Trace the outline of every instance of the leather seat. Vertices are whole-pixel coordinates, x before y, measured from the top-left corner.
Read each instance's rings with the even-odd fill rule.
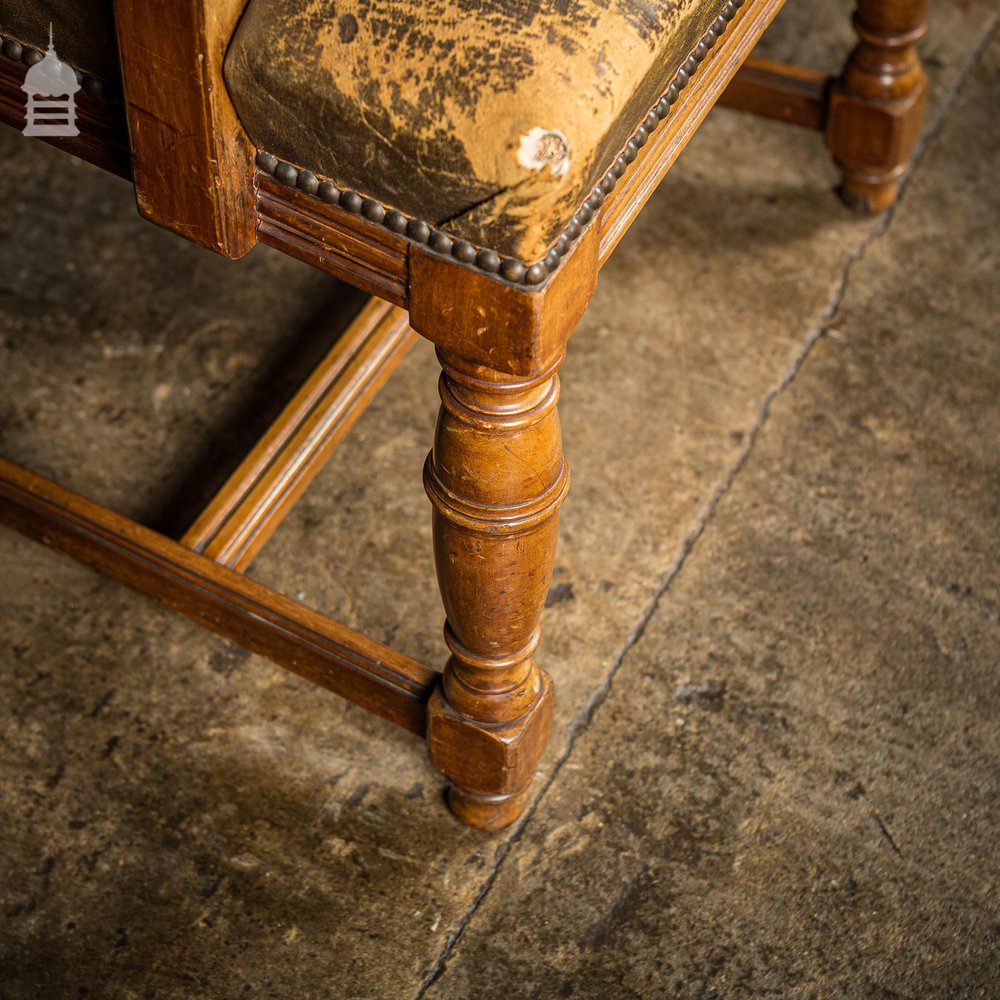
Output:
[[[660,98],[671,79],[727,7],[726,0],[250,0],[226,57],[226,82],[245,129],[258,147],[309,172],[306,178],[315,190],[315,175],[363,196],[477,245],[526,262],[543,258]]]

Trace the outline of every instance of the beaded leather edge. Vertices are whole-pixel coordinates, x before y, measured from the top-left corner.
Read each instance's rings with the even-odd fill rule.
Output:
[[[22,43],[16,39],[8,36],[0,36],[0,55],[13,62],[18,62],[30,67],[42,61],[44,54],[41,50]],[[111,100],[111,96],[108,92],[108,86],[106,82],[93,74],[85,73],[76,68],[71,66],[83,91],[91,96]]]
[[[296,188],[329,204],[337,205],[349,212],[358,214],[394,233],[399,234],[444,256],[450,256],[461,263],[518,285],[538,286],[556,270],[564,257],[583,232],[659,124],[666,119],[672,106],[746,0],[730,0],[674,75],[660,98],[633,132],[610,167],[579,208],[544,258],[532,263],[526,263],[456,237],[417,218],[410,217],[376,200],[348,190],[341,190],[333,183],[262,150],[256,156],[257,167],[286,186]]]

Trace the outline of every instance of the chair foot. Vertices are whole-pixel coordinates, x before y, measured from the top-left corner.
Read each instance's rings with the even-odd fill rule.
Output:
[[[927,0],[859,0],[853,22],[859,41],[831,90],[827,126],[827,144],[843,175],[841,195],[846,203],[868,213],[879,213],[891,207],[897,196],[899,184],[921,132],[926,102],[927,82],[915,45],[924,34]]]
[[[523,716],[504,723],[486,723],[465,715],[447,701],[442,685],[433,695],[428,707],[428,748],[432,762],[449,779],[448,802],[454,814],[467,825],[489,831],[499,830],[513,823],[524,810],[537,763],[547,743],[551,730],[554,698],[552,682],[546,673],[531,664],[538,685],[532,684],[532,702]],[[456,668],[453,658],[446,669],[453,674]]]
[[[467,792],[451,784],[448,789],[448,804],[455,816],[467,825],[489,832],[498,831],[510,825],[518,819],[527,805],[529,789],[505,795],[490,796]]]
[[[843,202],[849,207],[865,214],[879,214],[891,208],[897,198],[899,186],[898,181],[887,181],[869,180],[860,175],[844,173],[838,192]]]

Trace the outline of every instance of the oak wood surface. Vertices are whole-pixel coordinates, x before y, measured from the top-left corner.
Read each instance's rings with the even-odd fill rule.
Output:
[[[116,0],[115,12],[137,203],[143,217],[232,259],[244,255],[256,242],[253,177],[253,149],[232,106],[222,75],[223,55],[244,7],[243,0],[173,0],[169,3],[152,3],[147,0]]]
[[[552,710],[552,684],[533,657],[540,637],[540,621],[555,559],[558,513],[569,487],[569,471],[563,453],[557,408],[559,357],[547,370],[522,380],[438,351],[443,370],[439,385],[442,402],[433,448],[424,467],[424,485],[432,503],[435,561],[446,615],[445,638],[451,652],[438,693],[429,705],[428,736],[431,759],[451,782],[451,807],[466,823],[494,830],[513,822],[522,811],[536,763],[548,739]]]
[[[426,704],[440,676],[437,672],[191,550],[0,457],[0,521],[159,602],[166,607],[401,726],[420,736],[426,731]]]
[[[549,368],[565,351],[566,342],[588,306],[597,282],[597,229],[592,227],[577,241],[542,291],[534,292],[506,283],[422,247],[412,246],[410,256],[410,322],[414,329],[445,350],[492,369],[515,375],[530,375]]]
[[[745,61],[719,98],[718,105],[821,131],[826,126],[828,91],[832,79],[828,74],[814,70],[752,57]]]
[[[868,212],[884,211],[894,203],[899,184],[921,132],[926,104],[927,82],[916,45],[926,32],[927,0],[859,0],[853,22],[859,40],[831,91],[827,135],[827,145],[842,171],[842,195],[846,201]]]
[[[246,568],[330,457],[415,341],[406,312],[379,299],[370,300],[183,537],[182,543],[231,568],[241,570]]]
[[[409,267],[408,263],[409,243],[405,238],[365,219],[296,189],[288,187],[268,175],[261,173],[257,176],[258,192],[256,205],[259,240],[363,290],[404,308],[408,305]]]

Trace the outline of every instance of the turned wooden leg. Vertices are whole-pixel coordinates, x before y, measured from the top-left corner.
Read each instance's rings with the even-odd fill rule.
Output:
[[[892,205],[912,151],[920,135],[926,100],[927,82],[915,45],[925,32],[927,0],[859,0],[853,20],[859,41],[831,92],[827,131],[827,144],[843,173],[841,193],[846,201],[869,212],[881,212]]]
[[[551,729],[553,696],[551,680],[534,662],[540,619],[551,578],[557,538],[557,511],[568,490],[568,468],[564,460],[556,405],[559,389],[556,364],[535,378],[517,379],[439,352],[443,371],[439,388],[442,402],[433,449],[425,464],[425,487],[433,505],[435,561],[446,614],[445,637],[451,653],[440,686],[429,705],[428,738],[431,759],[450,781],[449,797],[452,810],[467,824],[492,831],[513,822],[524,808],[531,779]]]

